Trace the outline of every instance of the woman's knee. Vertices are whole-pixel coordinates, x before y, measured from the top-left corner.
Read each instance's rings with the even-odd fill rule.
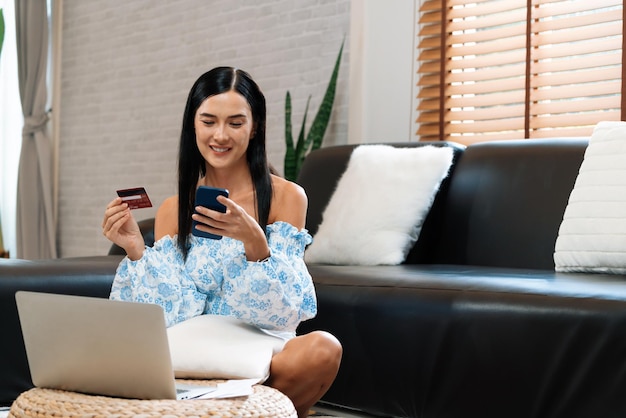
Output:
[[[272,363],[273,369],[282,373],[297,375],[300,373],[313,374],[315,370],[325,370],[339,367],[342,355],[342,347],[339,341],[330,333],[323,331],[312,331],[314,332],[299,336],[287,342],[282,352],[274,356]]]
[[[327,332],[316,331],[309,334],[299,336],[287,342],[283,351],[273,357],[270,369],[270,376],[266,384],[280,390],[290,398],[298,410],[302,413],[321,398],[333,382],[339,369],[342,355],[342,346],[336,338]]]
[[[324,331],[314,331],[307,335],[308,339],[306,347],[308,352],[307,357],[317,367],[334,369],[338,369],[341,359],[343,353],[343,349],[341,344],[336,337],[329,333]]]

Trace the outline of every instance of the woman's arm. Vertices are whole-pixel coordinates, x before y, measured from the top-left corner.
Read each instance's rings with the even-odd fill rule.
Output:
[[[237,295],[228,299],[234,312],[241,314],[243,319],[262,328],[281,331],[293,331],[301,321],[315,316],[317,309],[315,292],[311,277],[303,260],[304,249],[311,241],[310,235],[304,231],[308,201],[305,191],[298,185],[278,177],[273,177],[274,197],[268,221],[269,227],[268,245],[272,255],[266,261],[259,263],[249,263],[244,267],[245,272],[241,277],[233,278],[237,284],[233,286]],[[254,301],[254,306],[246,306],[245,301]],[[237,267],[233,265],[226,271],[237,271]]]
[[[312,240],[307,232],[285,222],[279,221],[268,226],[268,243],[272,256],[260,262],[249,262],[241,251],[241,243],[225,251],[219,265],[217,282],[221,282],[221,298],[211,299],[207,305],[208,313],[218,314],[226,312],[230,315],[267,330],[285,331],[294,332],[300,322],[314,316],[316,312],[316,299],[314,286],[303,259],[304,249]],[[197,268],[187,269],[193,272],[202,270],[203,266],[199,264]],[[200,289],[205,286],[197,282],[196,287]]]
[[[265,234],[255,218],[247,212],[244,206],[250,210],[250,206],[222,196],[218,196],[217,201],[226,206],[227,210],[223,213],[199,206],[195,208],[197,212],[192,215],[193,220],[198,222],[197,228],[203,231],[232,238],[242,242],[244,246],[247,261],[263,260],[271,256],[270,249]],[[273,176],[273,195],[268,224],[280,221],[288,223],[298,229],[303,229],[306,219],[307,199],[303,189],[294,183],[285,180],[279,177]]]

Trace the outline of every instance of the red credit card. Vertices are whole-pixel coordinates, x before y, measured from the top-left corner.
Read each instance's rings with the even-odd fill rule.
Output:
[[[150,200],[144,187],[137,187],[139,188],[134,188],[118,190],[117,191],[118,196],[121,197],[124,202],[128,204],[130,209],[135,209],[152,207],[152,204]]]

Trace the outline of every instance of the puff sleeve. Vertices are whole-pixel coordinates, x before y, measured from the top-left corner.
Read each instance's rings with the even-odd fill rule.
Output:
[[[204,313],[231,316],[268,331],[294,334],[299,323],[316,315],[317,307],[314,286],[303,259],[304,249],[313,240],[306,230],[299,230],[286,222],[278,222],[267,226],[267,235],[271,256],[264,261],[252,262],[246,260],[243,243],[225,236],[221,241],[190,236],[190,249],[186,262],[177,246],[175,238],[165,236],[151,248],[147,247],[142,258],[136,262],[125,258],[119,265],[111,292],[111,299],[156,303],[163,307],[168,326]]]

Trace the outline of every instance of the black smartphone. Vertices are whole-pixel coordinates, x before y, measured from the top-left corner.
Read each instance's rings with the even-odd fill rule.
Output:
[[[196,191],[195,206],[201,206],[224,213],[226,212],[226,206],[217,201],[217,196],[221,195],[226,197],[230,196],[228,190],[224,189],[206,186],[199,186]],[[223,236],[197,230],[195,226],[199,223],[194,220],[192,223],[192,234],[199,237],[214,239],[221,239]]]

